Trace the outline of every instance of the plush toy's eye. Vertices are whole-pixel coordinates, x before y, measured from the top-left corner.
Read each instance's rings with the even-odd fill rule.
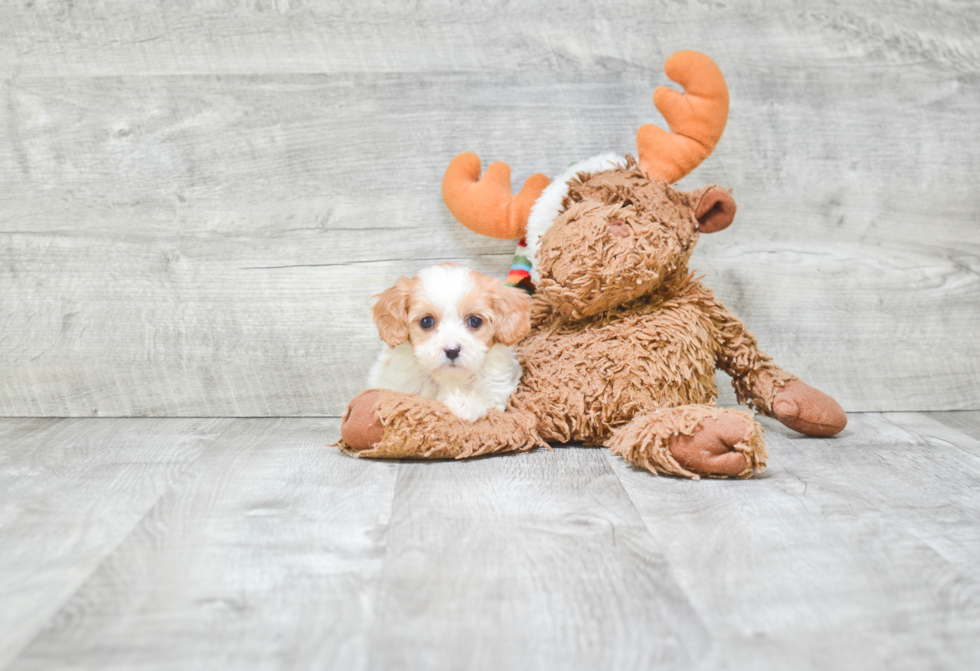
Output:
[[[473,329],[479,329],[483,322],[483,319],[479,317],[475,316],[470,316],[467,320],[469,327]]]
[[[430,316],[425,316],[420,319],[419,322],[420,327],[425,330],[431,329],[434,325],[434,318]]]

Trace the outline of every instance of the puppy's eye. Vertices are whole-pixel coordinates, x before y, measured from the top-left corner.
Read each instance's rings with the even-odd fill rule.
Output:
[[[475,316],[470,316],[467,320],[469,327],[473,329],[477,329],[481,327],[483,320],[482,318]]]
[[[419,324],[422,329],[426,330],[431,329],[434,325],[434,321],[433,317],[429,316],[425,316],[419,320]]]

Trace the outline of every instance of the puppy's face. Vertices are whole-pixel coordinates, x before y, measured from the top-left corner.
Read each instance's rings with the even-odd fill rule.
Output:
[[[497,280],[455,264],[442,264],[424,269],[413,278],[401,278],[396,285],[376,296],[373,308],[374,319],[382,339],[391,347],[410,341],[416,359],[420,365],[436,377],[451,378],[465,377],[481,369],[488,349],[495,344],[513,345],[529,332],[529,301],[525,293],[518,289],[507,287]]]

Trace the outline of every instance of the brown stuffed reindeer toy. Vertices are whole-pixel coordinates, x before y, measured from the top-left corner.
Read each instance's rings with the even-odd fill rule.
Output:
[[[484,235],[521,241],[509,281],[532,290],[532,331],[517,348],[525,373],[505,412],[494,410],[476,423],[463,423],[437,402],[384,390],[368,390],[353,399],[342,421],[342,447],[360,456],[428,458],[462,457],[529,449],[539,444],[576,442],[607,446],[629,461],[653,471],[697,478],[701,475],[746,477],[765,466],[763,431],[748,412],[716,408],[715,367],[731,375],[739,401],[806,435],[829,436],[843,430],[847,418],[835,400],[774,365],[739,319],[716,300],[712,292],[695,279],[687,264],[700,233],[713,233],[730,226],[737,208],[729,191],[712,185],[684,193],[670,186],[705,159],[720,138],[728,116],[728,90],[719,68],[705,55],[690,51],[674,53],[665,64],[666,74],[685,88],[685,94],[659,87],[653,99],[673,132],[645,124],[637,135],[639,160],[607,154],[576,164],[553,183],[541,174],[530,177],[518,195],[511,195],[509,166],[494,162],[480,180],[480,161],[475,154],[460,154],[448,165],[442,191],[450,211],[466,226]]]

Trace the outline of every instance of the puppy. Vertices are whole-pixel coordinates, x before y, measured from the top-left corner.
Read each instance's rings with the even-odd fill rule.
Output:
[[[490,408],[504,409],[522,374],[522,368],[510,346],[520,341],[530,330],[528,296],[521,290],[505,286],[502,282],[456,264],[441,264],[423,269],[413,278],[403,277],[393,286],[373,298],[373,317],[385,346],[369,374],[368,388],[384,388],[413,394],[441,402],[464,421],[472,422],[485,416]]]

